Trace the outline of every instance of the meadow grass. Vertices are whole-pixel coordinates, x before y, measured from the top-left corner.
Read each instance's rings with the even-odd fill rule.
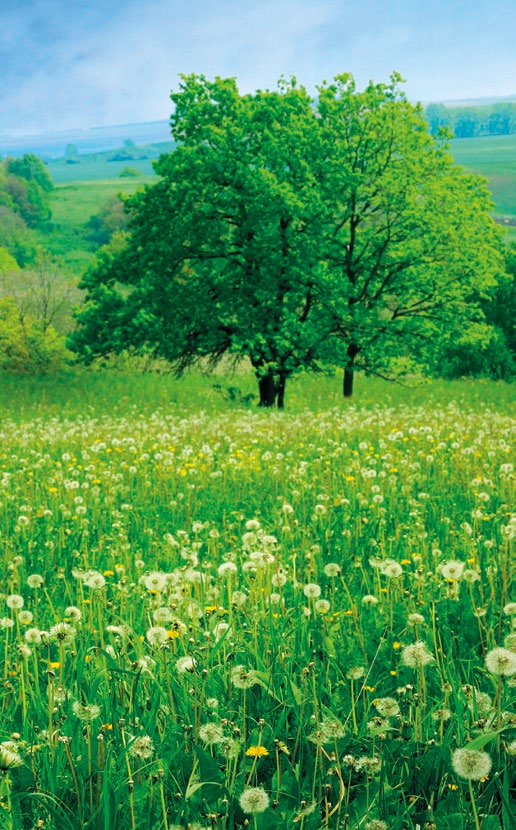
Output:
[[[54,254],[60,257],[66,265],[75,275],[80,276],[94,257],[95,246],[89,241],[87,224],[91,217],[97,214],[108,197],[123,193],[127,195],[134,193],[136,189],[155,180],[153,175],[136,178],[122,179],[91,179],[57,184],[52,194],[52,231],[39,232],[40,242]]]
[[[433,383],[409,391],[359,377],[356,400],[341,401],[338,378],[301,378],[289,391],[287,412],[261,411],[251,404],[252,379],[243,373],[233,378],[131,376],[83,373],[50,380],[5,380],[1,390],[0,542],[4,581],[0,622],[1,662],[0,827],[18,830],[227,828],[297,828],[508,830],[514,826],[515,756],[516,597],[514,591],[514,387],[490,383]]]

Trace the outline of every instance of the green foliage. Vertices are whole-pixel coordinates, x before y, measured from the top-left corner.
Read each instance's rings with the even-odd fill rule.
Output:
[[[49,195],[53,187],[51,178],[42,161],[36,156],[32,154],[25,154],[21,159],[9,158],[4,162],[7,175],[7,188],[18,210],[29,227],[35,227],[49,220],[51,216]]]
[[[134,167],[127,166],[122,169],[119,174],[119,178],[139,178],[142,174],[140,170]]]
[[[43,374],[56,372],[64,367],[67,354],[63,336],[58,334],[52,326],[43,326],[40,322],[21,318],[18,306],[13,298],[7,297],[0,300],[0,371],[13,374]]]
[[[89,238],[96,246],[101,246],[109,243],[114,233],[122,231],[127,228],[129,221],[129,217],[127,212],[124,207],[124,200],[120,193],[108,196],[100,206],[98,213],[91,216],[88,222]]]
[[[278,91],[241,95],[234,80],[210,81],[194,75],[185,77],[173,99],[172,133],[179,146],[155,165],[161,180],[128,200],[132,216],[127,246],[114,257],[110,251],[83,278],[88,298],[70,345],[87,359],[132,347],[150,350],[170,361],[179,373],[200,359],[214,366],[224,355],[248,359],[256,372],[262,405],[282,404],[286,380],[305,368],[317,370],[332,362],[345,366],[349,384],[355,367],[389,376],[399,374],[401,367],[430,366],[441,334],[464,326],[477,315],[476,301],[492,285],[501,266],[499,237],[488,213],[492,206],[483,181],[455,166],[445,143],[432,140],[421,111],[405,101],[398,76],[358,93],[350,74],[320,87],[316,101],[294,82],[281,82]]]
[[[98,246],[91,238],[90,220],[99,213],[99,209],[109,201],[115,202],[121,189],[120,179],[99,180],[93,177],[90,181],[76,181],[72,183],[57,185],[52,196],[52,205],[53,219],[51,229],[38,233],[38,238],[41,244],[64,262],[68,270],[77,276],[84,272],[91,263]],[[147,176],[141,179],[124,179],[123,190],[128,193],[132,193],[143,183],[156,180]]]
[[[506,380],[512,379],[516,373],[516,324],[514,312],[516,305],[516,246],[507,249],[505,256],[506,274],[501,274],[498,281],[479,302],[485,323],[461,333],[445,342],[439,372],[446,377],[460,377],[464,376],[487,377]]]
[[[44,225],[51,218],[50,197],[53,185],[47,170],[39,158],[32,154],[25,154],[21,159],[9,158],[0,163],[0,246],[6,248],[21,268],[35,259],[37,249],[36,240],[31,229]]]
[[[8,207],[1,206],[0,209],[0,245],[7,250],[16,261],[19,267],[23,267],[33,261],[37,254],[37,243],[35,234],[27,225],[19,213]]]
[[[15,272],[20,270],[15,258],[14,258],[4,246],[0,246],[0,273],[9,272]]]

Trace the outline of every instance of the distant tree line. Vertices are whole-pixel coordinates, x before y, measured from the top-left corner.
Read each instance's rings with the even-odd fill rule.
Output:
[[[432,134],[436,135],[440,128],[447,128],[458,138],[480,137],[485,136],[508,135],[516,133],[516,102],[500,102],[488,105],[456,106],[447,106],[441,103],[432,103],[425,109],[425,116]]]

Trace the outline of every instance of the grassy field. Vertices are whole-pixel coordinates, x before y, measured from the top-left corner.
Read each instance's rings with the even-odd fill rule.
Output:
[[[51,160],[46,164],[55,184],[60,184],[79,181],[103,180],[117,178],[124,169],[130,167],[139,170],[143,176],[150,176],[154,175],[152,163],[158,157],[160,152],[168,152],[173,146],[173,142],[167,142],[149,147],[149,158],[139,160],[109,161],[110,152],[93,154],[78,155],[78,164],[69,164],[64,158]]]
[[[471,170],[486,177],[495,203],[495,213],[506,226],[509,241],[516,242],[516,135],[469,139],[456,139],[452,141],[451,149],[456,161]]]
[[[451,146],[452,152],[457,162],[474,171],[488,178],[498,214],[516,218],[516,135],[469,139],[456,139],[452,141]]]
[[[108,197],[121,193],[129,195],[144,184],[152,182],[155,176],[143,176],[135,178],[99,179],[95,178],[58,184],[53,192],[52,205],[52,216],[53,228],[51,234],[41,234],[41,244],[47,247],[55,254],[61,257],[70,271],[77,275],[81,274],[90,262],[94,254],[94,246],[88,242],[87,222],[92,216],[98,213],[102,205]]]
[[[338,378],[300,379],[289,391],[287,412],[270,412],[239,404],[254,390],[248,375],[231,378],[132,376],[83,373],[52,380],[6,380],[0,391],[2,426],[1,554],[4,582],[0,651],[2,732],[1,827],[24,830],[38,826],[53,830],[164,830],[237,827],[372,830],[510,830],[514,827],[516,783],[515,687],[516,667],[516,596],[514,590],[514,386],[488,383],[433,383],[411,391],[359,378],[354,402],[340,400]]]

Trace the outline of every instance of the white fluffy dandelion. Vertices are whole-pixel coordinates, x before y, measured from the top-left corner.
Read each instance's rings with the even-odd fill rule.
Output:
[[[160,572],[154,571],[142,577],[142,582],[147,590],[155,592],[161,592],[165,590],[167,583],[167,574]]]
[[[269,797],[263,787],[248,787],[241,795],[239,799],[240,806],[244,812],[252,814],[264,812],[268,808],[270,801]]]
[[[500,646],[491,650],[486,656],[485,661],[486,667],[491,674],[498,676],[513,676],[516,672],[516,653]]]
[[[128,754],[139,759],[143,760],[151,758],[154,753],[154,746],[151,737],[147,735],[142,735],[136,737],[131,744],[128,751]]]
[[[175,665],[176,670],[179,674],[183,674],[187,672],[191,673],[194,672],[197,664],[196,660],[191,656],[188,655],[178,658]]]
[[[473,780],[480,780],[488,775],[492,766],[492,760],[489,754],[485,752],[464,748],[455,750],[452,757],[452,766],[457,775],[463,778]]]
[[[24,598],[20,595],[14,594],[10,594],[12,595],[7,596],[6,601],[7,606],[12,610],[18,610],[22,608],[24,604]]]
[[[218,723],[210,722],[202,725],[199,730],[199,738],[208,746],[223,742],[225,738],[222,726]]]
[[[146,638],[150,645],[157,647],[161,646],[168,641],[168,633],[167,629],[162,626],[152,626],[146,633]]]
[[[308,598],[315,599],[321,596],[321,588],[318,584],[314,583],[309,583],[304,586],[303,591],[304,595]]]
[[[236,665],[231,671],[231,681],[236,688],[243,689],[248,689],[257,683],[258,679],[254,670],[248,669],[242,665]]]
[[[400,708],[398,702],[393,698],[387,697],[374,700],[374,705],[377,710],[382,717],[389,717],[396,716],[400,714]]]
[[[454,560],[450,560],[437,567],[444,579],[457,581],[461,578],[465,567],[464,562]]]
[[[402,651],[402,662],[407,666],[411,668],[420,668],[433,662],[434,662],[434,658],[423,641],[417,641],[416,643],[406,646]]]

